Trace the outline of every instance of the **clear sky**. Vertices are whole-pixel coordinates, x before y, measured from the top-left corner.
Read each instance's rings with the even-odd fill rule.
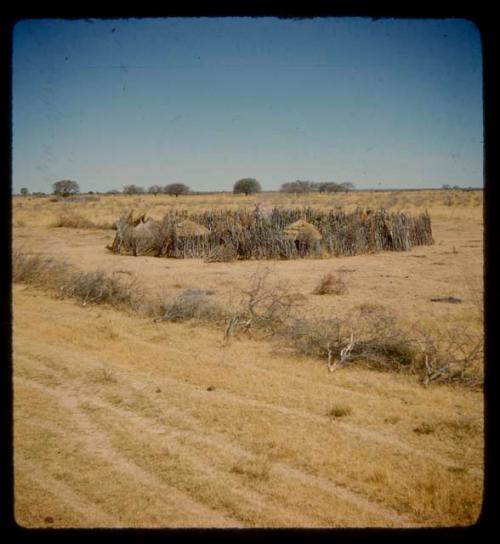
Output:
[[[456,19],[434,20],[377,20],[358,18],[322,18],[303,20],[246,17],[91,20],[25,20],[14,27],[13,67],[13,192],[25,186],[31,191],[50,192],[52,183],[62,179],[77,180],[82,191],[105,191],[133,183],[142,186],[183,182],[194,190],[231,190],[235,181],[243,177],[256,177],[266,191],[278,189],[283,182],[298,180],[352,182],[358,188],[413,188],[440,187],[444,184],[481,187],[483,183],[483,133],[481,36],[472,22]]]

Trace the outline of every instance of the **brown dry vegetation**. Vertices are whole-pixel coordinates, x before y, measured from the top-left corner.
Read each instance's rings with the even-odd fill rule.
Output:
[[[414,374],[373,371],[359,364],[328,373],[324,361],[302,355],[262,335],[224,337],[224,313],[249,302],[253,278],[266,275],[272,285],[293,296],[300,319],[346,318],[357,314],[391,315],[400,327],[430,330],[439,344],[444,346],[453,328],[475,336],[482,334],[482,192],[428,191],[295,196],[284,194],[181,196],[101,196],[91,200],[73,201],[29,197],[13,198],[13,249],[35,257],[29,266],[19,259],[14,290],[14,432],[16,520],[26,527],[329,527],[382,526],[393,527],[468,525],[475,522],[481,509],[483,462],[483,391],[458,385],[422,385]],[[132,208],[158,219],[171,208],[199,210],[253,206],[258,202],[265,210],[278,206],[355,207],[362,206],[414,213],[430,211],[435,244],[403,252],[291,261],[212,262],[112,255],[105,247],[114,239],[113,222]],[[161,313],[186,311],[186,304],[173,304],[187,289],[209,292],[211,325],[199,320],[151,319]],[[345,287],[339,294],[319,296],[313,292],[329,277],[341,277]],[[460,304],[436,303],[429,299],[442,296],[460,297]],[[80,221],[55,228],[60,218],[72,215]]]

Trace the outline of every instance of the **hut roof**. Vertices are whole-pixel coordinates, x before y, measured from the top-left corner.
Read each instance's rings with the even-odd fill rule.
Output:
[[[176,232],[179,237],[185,236],[203,236],[208,234],[209,230],[203,226],[196,223],[187,219],[182,221],[176,225]]]
[[[287,226],[284,230],[285,234],[292,239],[299,240],[304,238],[308,238],[314,240],[321,240],[322,236],[319,230],[315,226],[308,222],[303,219],[299,219],[299,220]]]
[[[135,233],[136,232],[140,232],[149,231],[159,226],[159,222],[154,220],[150,218],[144,221],[142,219],[134,228]]]

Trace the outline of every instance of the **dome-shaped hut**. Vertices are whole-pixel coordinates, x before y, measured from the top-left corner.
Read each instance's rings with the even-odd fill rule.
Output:
[[[311,244],[315,242],[319,242],[322,238],[320,231],[313,225],[309,223],[303,219],[299,219],[299,220],[287,226],[284,230],[285,236],[290,239],[300,242]]]
[[[210,231],[204,226],[187,219],[186,219],[178,223],[175,227],[176,235],[179,237],[195,237],[208,235]]]

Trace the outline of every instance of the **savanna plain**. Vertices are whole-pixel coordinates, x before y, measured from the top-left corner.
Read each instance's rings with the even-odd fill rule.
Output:
[[[13,353],[15,518],[24,527],[440,527],[473,525],[481,513],[483,486],[483,419],[482,360],[472,356],[464,380],[422,380],[421,367],[384,368],[359,358],[330,372],[325,357],[263,327],[232,329],[225,316],[243,307],[258,290],[271,300],[284,296],[281,311],[312,323],[331,318],[357,323],[363,315],[380,316],[380,322],[405,331],[408,339],[418,330],[446,355],[469,354],[483,333],[483,191],[437,190],[294,195],[284,193],[189,195],[80,195],[70,198],[13,196]],[[159,220],[170,210],[253,209],[257,203],[263,211],[275,206],[354,209],[358,207],[430,214],[434,244],[397,251],[334,257],[220,262],[113,254],[108,248],[115,238],[114,222],[131,210]],[[204,294],[212,311],[181,315],[181,309],[171,303],[186,291]],[[179,319],[162,319],[167,309],[179,311]]]

